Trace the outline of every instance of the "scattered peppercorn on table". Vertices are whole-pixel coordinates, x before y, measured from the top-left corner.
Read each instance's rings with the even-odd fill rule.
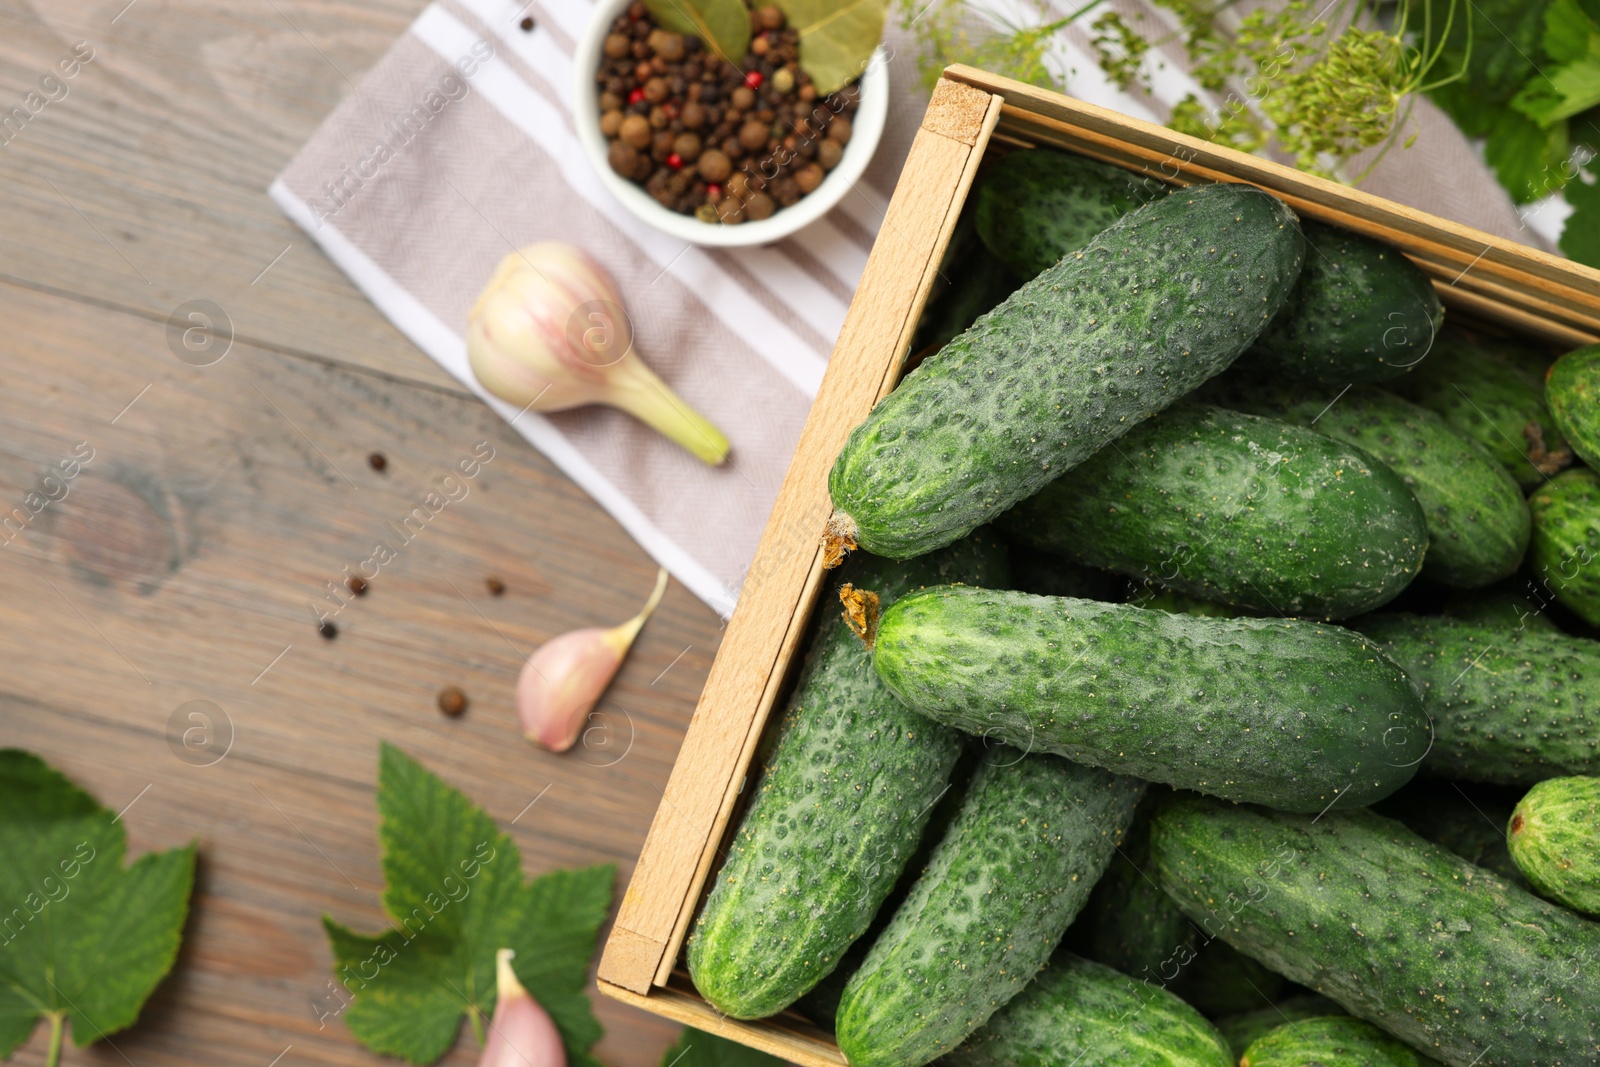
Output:
[[[131,1062],[142,1067],[369,1067],[384,1061],[350,1035],[322,916],[370,930],[384,925],[374,792],[379,738],[392,740],[481,804],[518,843],[529,874],[606,862],[631,865],[720,636],[716,613],[674,582],[600,709],[607,736],[558,758],[522,739],[512,693],[523,658],[555,633],[630,616],[650,592],[658,567],[596,503],[407,340],[266,196],[270,179],[423,10],[423,0],[365,0],[358,5],[50,1],[6,5],[0,59],[8,115],[79,40],[93,56],[41,112],[7,126],[0,158],[0,293],[1,511],[0,608],[6,632],[0,744],[32,750],[121,815],[132,857],[198,842],[200,860],[181,956],[133,1026],[86,1050],[67,1043],[62,1064]],[[607,1036],[595,1051],[611,1067],[656,1067],[679,1027],[592,995]],[[453,471],[455,497],[418,532],[413,514]],[[10,1062],[43,1064],[47,1034],[41,1027]],[[469,1035],[442,1063],[474,1064],[478,1052]],[[374,541],[396,550],[374,574]]]

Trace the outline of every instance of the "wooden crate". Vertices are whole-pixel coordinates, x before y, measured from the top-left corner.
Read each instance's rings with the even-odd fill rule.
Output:
[[[719,855],[769,714],[784,694],[823,581],[820,536],[831,511],[826,476],[848,433],[897,382],[945,248],[983,156],[1007,146],[1057,146],[1179,184],[1221,181],[1249,182],[1280,197],[1298,213],[1378,238],[1399,247],[1429,275],[1451,313],[1568,347],[1600,341],[1600,272],[1265,160],[972,68],[954,66],[937,86],[890,204],[804,431],[605,948],[599,971],[599,988],[609,996],[812,1067],[833,1067],[845,1062],[829,1034],[790,1014],[748,1023],[725,1018],[696,994],[680,963],[682,943]]]

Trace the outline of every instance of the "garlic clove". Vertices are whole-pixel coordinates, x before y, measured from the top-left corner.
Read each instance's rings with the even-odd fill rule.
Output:
[[[554,752],[566,752],[577,741],[590,714],[621,665],[637,635],[664,595],[669,575],[665,568],[661,568],[652,594],[639,614],[612,628],[585,628],[561,634],[536,650],[522,668],[515,693],[521,728],[527,739]]]
[[[488,1034],[478,1067],[565,1067],[567,1060],[565,1048],[560,1035],[549,1015],[518,981],[510,962],[515,953],[510,949],[500,949],[496,956],[497,999]]]
[[[501,262],[470,311],[467,335],[469,361],[479,382],[493,394],[525,409],[553,412],[593,402],[624,409],[710,465],[720,464],[730,451],[727,438],[672,391],[644,362],[635,347],[632,321],[612,280],[594,260],[570,244],[543,241],[508,255]]]

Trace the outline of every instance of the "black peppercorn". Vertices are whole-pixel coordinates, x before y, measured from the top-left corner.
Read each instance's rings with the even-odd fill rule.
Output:
[[[449,717],[457,717],[465,711],[468,705],[467,697],[460,688],[452,686],[441,691],[437,698],[439,710]]]

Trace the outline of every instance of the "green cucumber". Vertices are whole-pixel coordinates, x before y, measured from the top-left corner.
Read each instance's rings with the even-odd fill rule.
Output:
[[[1166,890],[1202,928],[1413,1046],[1455,1067],[1514,1067],[1594,1064],[1600,1047],[1600,926],[1548,903],[1412,833],[1400,824],[1365,811],[1331,812],[1318,817],[1273,812],[1200,798],[1179,798],[1161,809],[1152,823],[1152,854]]]
[[[831,556],[857,546],[889,558],[913,557],[950,542],[994,517],[1228,366],[1278,309],[1299,271],[1303,243],[1293,214],[1281,201],[1252,187],[1229,184],[1181,190],[1136,210],[1077,252],[1045,271],[916,368],[851,432],[829,475],[834,514],[827,530]]]
[[[1064,938],[1063,945],[1077,954],[1158,987],[1174,980],[1192,956],[1197,932],[1165,893],[1155,876],[1149,861],[1148,830],[1151,813],[1171,795],[1171,790],[1157,784],[1148,790],[1135,815],[1131,830]]]
[[[1529,558],[1534,572],[1554,597],[1592,626],[1600,626],[1600,474],[1586,467],[1562,472],[1533,493],[1529,500],[1534,527]]]
[[[1443,308],[1428,277],[1396,248],[1346,230],[1307,219],[1300,224],[1308,245],[1304,269],[1287,303],[1240,363],[1275,375],[1338,387],[1389,380],[1405,374],[1427,357],[1443,318]]]
[[[1166,784],[1298,811],[1365,805],[1391,793],[1411,777],[1429,739],[1423,709],[1400,670],[1375,644],[1354,632],[1317,622],[1276,619],[1219,619],[1152,611],[1128,605],[941,586],[905,596],[880,616],[873,664],[892,691],[911,708],[948,726]]]
[[[919,879],[844,990],[836,1017],[836,1042],[852,1067],[916,1067],[952,1050],[1036,976],[1082,905],[1130,823],[1144,783],[1050,757],[994,746],[975,773],[962,806]]]
[[[1467,793],[1458,782],[1420,777],[1374,808],[1378,813],[1401,822],[1426,840],[1439,844],[1472,863],[1490,870],[1511,883],[1527,888],[1527,883],[1511,857],[1508,847],[1506,828],[1513,807],[1480,788]]]
[[[1070,253],[1079,249],[1134,208],[1167,194],[1169,186],[1116,166],[1071,153],[1043,148],[1011,152],[981,173],[975,193],[975,226],[986,248],[1021,278],[1032,278]]]
[[[1134,981],[1108,966],[1061,953],[1044,972],[942,1063],[955,1067],[1233,1067],[1229,1047],[1214,1026],[1189,1004],[1161,988]]]
[[[843,990],[859,968],[878,936],[888,925],[894,914],[923,873],[933,852],[946,833],[963,803],[973,774],[983,755],[982,746],[969,745],[964,750],[951,776],[949,789],[934,805],[917,848],[892,890],[880,906],[866,932],[852,943],[836,968],[795,1004],[795,1009],[821,1026],[832,1029]]]
[[[1600,916],[1600,778],[1583,776],[1548,779],[1533,787],[1517,805],[1509,822],[1508,836],[1511,855],[1520,870],[1540,894],[1581,913]]]
[[[1229,1045],[1235,1062],[1256,1039],[1285,1024],[1305,1019],[1342,1015],[1344,1010],[1330,999],[1316,994],[1302,994],[1277,1001],[1270,1006],[1217,1019],[1216,1026]]]
[[[751,1019],[781,1011],[834,969],[843,953],[865,930],[917,845],[930,811],[946,787],[964,739],[904,709],[877,678],[865,647],[837,617],[835,596],[828,595],[819,614],[805,666],[788,703],[773,750],[690,936],[687,955],[690,974],[701,994],[726,1015]],[[864,556],[851,562],[842,579],[870,584],[884,602],[927,584],[955,580],[1006,582],[1005,548],[986,531],[938,553],[902,564]]]
[[[1426,518],[1428,545],[1422,573],[1440,583],[1461,588],[1480,588],[1514,573],[1528,547],[1531,524],[1528,507],[1517,483],[1492,455],[1433,412],[1374,387],[1354,387],[1341,392],[1274,389],[1238,393],[1244,410],[1308,427],[1357,448],[1394,472],[1415,496]]]
[[[1524,490],[1534,488],[1572,462],[1571,452],[1546,407],[1542,378],[1503,344],[1492,348],[1457,336],[1441,335],[1429,356],[1416,371],[1391,384],[1398,393],[1443,416],[1456,429],[1485,447],[1509,472]]]
[[[1565,354],[1550,367],[1545,384],[1546,401],[1552,418],[1579,457],[1591,466],[1600,466],[1600,345],[1591,345]]]
[[[1208,405],[1183,403],[1159,414],[1011,510],[998,523],[1007,537],[1201,598],[1264,611],[1338,618],[1366,612],[1392,599],[1416,576],[1429,549],[1423,512],[1402,480],[1363,452],[1313,431]]]
[[[1394,614],[1372,617],[1361,622],[1361,630],[1385,647],[1421,695],[1431,723],[1431,744],[1424,763],[1428,772],[1449,777],[1525,786],[1554,775],[1600,773],[1600,642],[1530,628],[1518,631],[1443,618]]]
[[[1348,1016],[1336,1015],[1288,1022],[1257,1038],[1241,1056],[1240,1067],[1423,1067],[1437,1062],[1419,1053],[1368,1022]]]

